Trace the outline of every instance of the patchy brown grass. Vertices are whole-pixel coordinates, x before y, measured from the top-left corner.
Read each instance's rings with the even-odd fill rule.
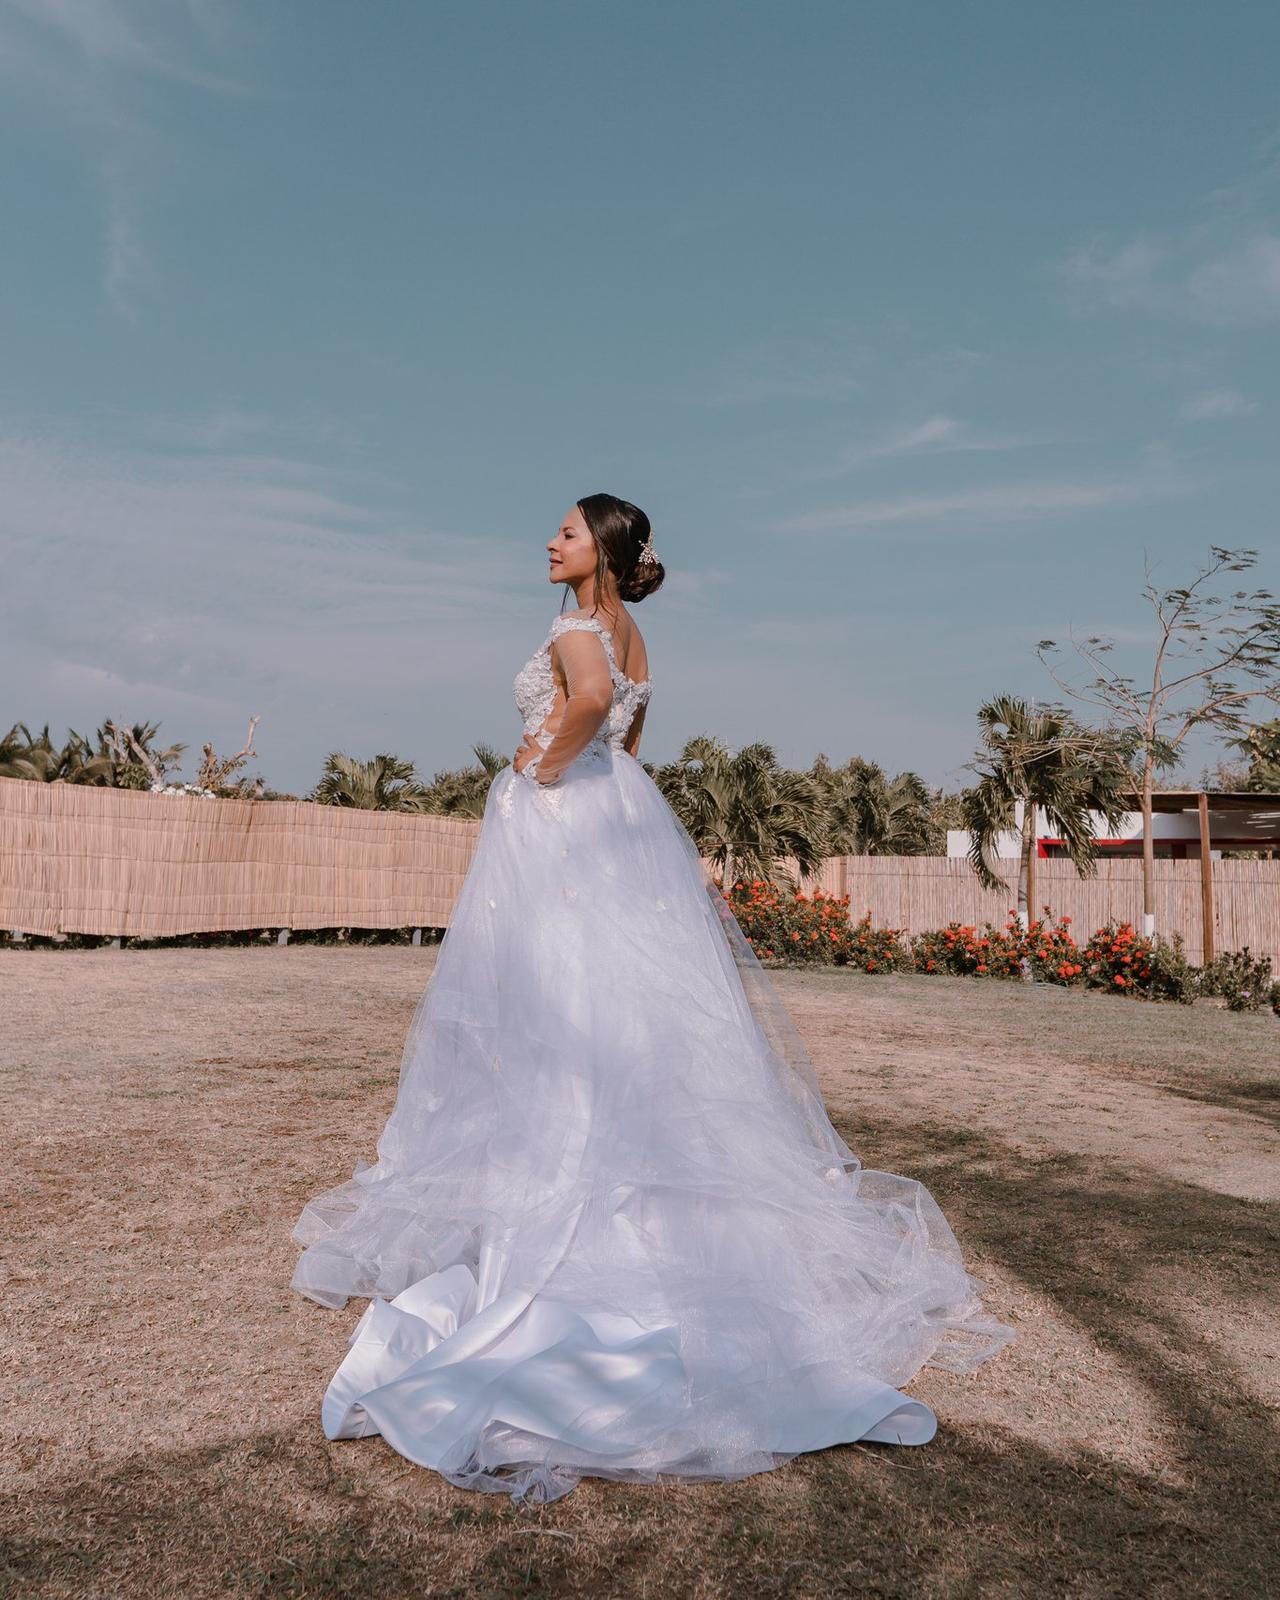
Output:
[[[921,1451],[850,1445],[802,1457],[777,1471],[733,1485],[630,1487],[585,1480],[568,1498],[535,1512],[454,1488],[374,1439],[329,1444],[319,1430],[319,1400],[364,1302],[328,1313],[287,1289],[297,1251],[288,1234],[304,1200],[369,1157],[393,1099],[401,1044],[434,950],[277,948],[216,951],[0,952],[6,1035],[6,1361],[0,1466],[5,1538],[0,1584],[21,1595],[74,1596],[690,1596],[1259,1596],[1275,1574],[1277,1073],[1276,1019],[962,980],[781,972],[776,980],[816,1059],[834,1119],[866,1162],[928,1181],[1018,1342],[971,1378],[927,1372],[910,1388],[938,1410],[940,1435]]]

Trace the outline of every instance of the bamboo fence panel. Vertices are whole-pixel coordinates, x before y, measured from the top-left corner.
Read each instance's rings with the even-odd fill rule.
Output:
[[[89,786],[0,779],[0,926],[38,934],[79,933],[151,938],[198,932],[269,928],[445,926],[473,854],[480,823],[471,819],[364,810],[299,801],[209,800]]]
[[[472,819],[361,810],[299,801],[206,800],[98,787],[0,779],[0,927],[38,934],[71,933],[150,938],[253,928],[446,927],[474,852],[480,823]],[[849,915],[855,922],[869,909],[874,923],[916,933],[955,922],[1003,925],[1016,898],[1015,863],[1004,863],[1009,887],[994,894],[981,889],[966,859],[942,857],[845,856],[829,858],[800,886],[850,898]],[[1213,860],[1215,950],[1250,948],[1280,974],[1280,860]],[[1101,857],[1093,878],[1080,879],[1066,859],[1036,860],[1034,911],[1069,916],[1079,938],[1113,918],[1141,927],[1141,860]],[[1154,871],[1157,929],[1182,932],[1190,960],[1202,961],[1200,861],[1158,859]]]
[[[1221,952],[1238,950],[1246,946],[1256,955],[1270,955],[1273,975],[1280,977],[1280,861],[1229,860],[1213,862],[1216,949]]]
[[[902,927],[908,935],[945,926],[951,921],[979,925],[988,920],[1002,927],[1016,901],[1016,863],[1004,862],[1007,888],[997,893],[983,890],[966,859],[950,857],[850,856],[825,860],[819,873],[800,879],[802,889],[850,895],[849,916],[855,922],[869,909],[874,925]],[[1036,859],[1034,915],[1070,916],[1074,935],[1084,937],[1110,920],[1127,921],[1141,932],[1142,900],[1142,860],[1100,857],[1095,876],[1081,879],[1067,859]],[[1255,954],[1270,957],[1273,973],[1280,977],[1280,860],[1210,860],[1214,907],[1214,949],[1219,953],[1248,948]],[[1157,859],[1152,866],[1156,927],[1165,937],[1180,931],[1189,960],[1203,961],[1201,865],[1198,859]]]

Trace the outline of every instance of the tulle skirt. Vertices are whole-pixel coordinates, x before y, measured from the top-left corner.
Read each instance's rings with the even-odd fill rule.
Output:
[[[998,1351],[1012,1331],[985,1315],[948,1223],[920,1182],[864,1168],[830,1124],[804,1044],[688,834],[638,760],[619,750],[594,750],[546,789],[508,767],[491,784],[475,853],[405,1042],[397,1100],[377,1145],[377,1161],[307,1203],[292,1235],[303,1247],[291,1286],[327,1308],[371,1296],[323,1400],[322,1427],[331,1440],[381,1434],[399,1453],[462,1486],[546,1502],[570,1490],[582,1475],[644,1481],[742,1478],[812,1449],[854,1440],[924,1444],[937,1428],[932,1410],[899,1390],[925,1363],[965,1372]]]

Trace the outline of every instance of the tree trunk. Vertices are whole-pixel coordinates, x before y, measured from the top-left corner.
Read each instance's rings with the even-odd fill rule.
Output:
[[[1018,887],[1017,900],[1018,920],[1024,935],[1029,931],[1031,918],[1030,895],[1031,853],[1035,843],[1034,816],[1034,804],[1024,799],[1019,858]],[[1020,962],[1022,982],[1034,982],[1034,975],[1029,958],[1024,954]]]
[[[1025,800],[1022,804],[1022,837],[1018,847],[1018,922],[1023,934],[1030,925],[1030,854],[1035,847],[1035,807]]]
[[[1154,897],[1154,850],[1152,801],[1153,789],[1153,758],[1148,750],[1144,763],[1141,804],[1142,808],[1143,856],[1143,936],[1150,939],[1155,932]]]

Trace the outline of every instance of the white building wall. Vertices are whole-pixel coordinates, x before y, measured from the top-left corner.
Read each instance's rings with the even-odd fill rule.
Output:
[[[1153,818],[1153,839],[1191,842],[1199,849],[1199,820],[1195,810],[1181,813],[1154,813]],[[1098,812],[1090,813],[1092,831],[1095,838],[1134,840],[1140,842],[1142,837],[1142,816],[1140,810],[1127,813],[1116,827],[1109,826]],[[1024,805],[1020,800],[1015,805],[1015,828],[998,835],[995,855],[999,858],[1016,859],[1019,853]],[[968,857],[972,835],[968,830],[948,829],[947,834],[947,857]],[[1058,837],[1056,830],[1051,827],[1042,808],[1036,807],[1035,839]],[[1221,850],[1210,850],[1211,859],[1220,859]]]

